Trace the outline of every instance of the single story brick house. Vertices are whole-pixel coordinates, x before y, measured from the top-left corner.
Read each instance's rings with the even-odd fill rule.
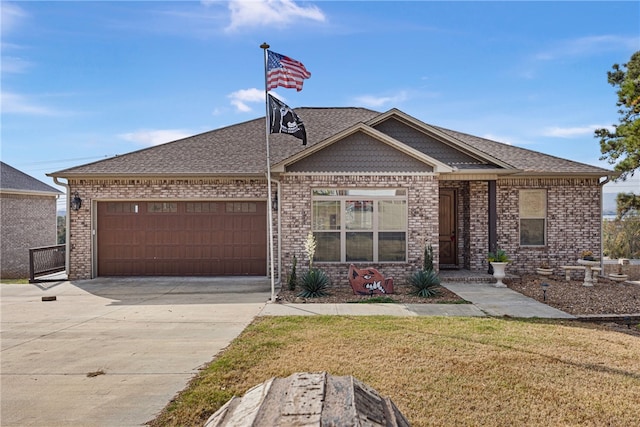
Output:
[[[1,262],[0,277],[7,279],[29,278],[29,248],[57,245],[57,223],[56,212],[57,198],[63,193],[57,189],[3,162],[0,162],[1,177],[0,182],[0,239],[1,243],[0,258]]]
[[[432,245],[435,265],[440,269],[456,268],[487,272],[487,252],[497,247],[506,250],[512,261],[509,271],[516,273],[532,272],[544,262],[554,267],[575,262],[581,250],[601,251],[601,186],[613,175],[611,171],[423,123],[396,108],[383,113],[361,108],[300,108],[295,110],[305,124],[309,144],[303,147],[298,139],[282,134],[269,135],[273,200],[268,200],[264,117],[130,153],[49,174],[57,181],[64,178],[71,194],[77,192],[84,202],[79,210],[70,212],[69,242],[71,279],[118,275],[134,276],[147,275],[268,275],[268,208],[273,214],[275,276],[285,279],[296,255],[299,273],[309,265],[303,248],[307,234],[312,231],[318,240],[314,265],[328,272],[335,284],[346,283],[349,265],[374,266],[387,276],[403,277],[422,266],[425,245]]]

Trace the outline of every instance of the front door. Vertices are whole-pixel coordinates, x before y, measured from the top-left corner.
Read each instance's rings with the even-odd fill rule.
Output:
[[[439,202],[439,258],[440,268],[452,268],[457,266],[457,250],[456,227],[456,190],[452,189],[440,189]]]

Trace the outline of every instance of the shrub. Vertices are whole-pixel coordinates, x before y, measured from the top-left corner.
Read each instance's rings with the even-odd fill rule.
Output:
[[[505,251],[501,249],[498,249],[495,253],[493,252],[489,252],[487,258],[489,262],[510,262],[510,260],[507,255]]]
[[[408,283],[411,288],[411,295],[414,295],[422,297],[431,297],[439,295],[440,291],[439,287],[440,283],[439,279],[435,271],[431,270],[419,270],[409,276]]]
[[[423,265],[423,270],[428,271],[432,271],[434,270],[433,261],[433,249],[431,245],[430,244],[425,246]]]
[[[317,269],[310,269],[302,276],[300,284],[301,291],[298,296],[306,298],[314,298],[328,295],[328,289],[330,285],[330,280],[324,271]]]
[[[291,272],[288,278],[288,289],[293,292],[296,288],[297,282],[297,272],[296,274],[297,259],[295,255],[293,257],[292,268]]]

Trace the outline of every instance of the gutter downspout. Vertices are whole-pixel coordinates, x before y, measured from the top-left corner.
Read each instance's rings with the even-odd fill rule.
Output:
[[[53,179],[55,184],[65,187],[66,191],[66,204],[65,227],[65,268],[67,276],[69,280],[70,257],[70,187],[68,183],[60,182],[58,178],[54,176]]]
[[[603,226],[603,219],[602,215],[603,209],[603,189],[604,185],[610,181],[611,177],[610,175],[607,175],[604,181],[599,182],[600,190],[600,217],[601,215],[600,224],[600,269],[601,267],[600,273],[601,277],[605,277],[604,266],[604,258],[603,254],[604,246],[603,237],[604,239]]]

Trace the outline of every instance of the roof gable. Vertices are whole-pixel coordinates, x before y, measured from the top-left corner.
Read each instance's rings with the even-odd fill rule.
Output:
[[[420,121],[396,109],[392,109],[367,122],[373,127],[392,136],[400,141],[457,169],[515,169],[509,164],[486,153],[479,151],[459,140],[452,138],[437,128]]]
[[[346,130],[275,165],[272,170],[276,172],[294,171],[321,172],[451,172],[452,168],[443,163],[420,152],[363,123],[359,123]]]
[[[384,143],[364,132],[358,131],[329,146],[286,167],[287,172],[354,172],[358,173],[411,172],[417,173],[422,172],[433,172],[433,167],[415,158],[411,157]]]

